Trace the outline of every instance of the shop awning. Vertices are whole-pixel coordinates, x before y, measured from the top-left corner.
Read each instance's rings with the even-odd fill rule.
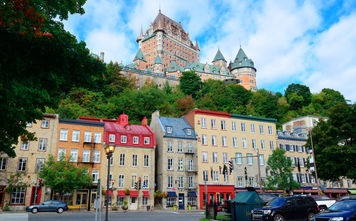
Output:
[[[138,191],[136,190],[130,190],[130,197],[133,198],[137,198],[138,196]]]
[[[293,190],[294,193],[303,193],[305,191],[298,189],[297,190]]]
[[[349,189],[348,192],[350,192],[352,194],[356,194],[356,189]]]
[[[177,196],[176,192],[167,192],[168,194],[167,198],[168,197],[177,197]]]
[[[197,197],[196,192],[188,192],[188,197]]]
[[[347,193],[347,190],[325,190],[322,192],[327,193]]]
[[[109,195],[111,198],[112,194],[112,190],[109,190]],[[107,195],[107,191],[105,191],[105,197]]]
[[[149,191],[142,191],[143,193],[143,197],[149,197]]]
[[[118,190],[117,193],[118,193],[118,197],[125,197],[125,191],[123,190]]]
[[[316,189],[306,189],[305,188],[304,193],[318,193],[318,190]]]

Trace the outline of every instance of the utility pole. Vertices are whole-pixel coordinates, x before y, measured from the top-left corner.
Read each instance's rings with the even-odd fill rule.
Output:
[[[312,128],[310,128],[309,131],[311,142],[311,146],[313,154],[314,165],[315,173],[316,182],[318,191],[318,194],[321,195],[321,191],[319,183],[318,174],[317,176],[317,171],[316,158],[314,150],[312,136],[312,131],[311,133]]]
[[[262,185],[261,173],[260,166],[260,157],[259,150],[257,147],[257,155],[258,161],[257,159],[258,169],[258,178],[260,190],[261,194],[263,192]]]

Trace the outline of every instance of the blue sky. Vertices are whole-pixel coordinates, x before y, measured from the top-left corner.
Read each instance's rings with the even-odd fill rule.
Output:
[[[112,0],[88,0],[84,7],[86,12],[84,15],[72,15],[64,23],[66,29],[87,43],[87,47],[94,53],[105,52],[105,62],[116,61],[126,64],[131,63],[138,49],[138,45],[135,40],[139,34],[141,27],[145,31],[156,16],[160,7],[163,14],[177,21],[181,21],[183,27],[193,42],[198,41],[200,48],[200,63],[210,63],[219,47],[226,60],[234,60],[240,46],[255,63],[257,70],[257,87],[269,90],[283,92],[290,83],[300,83],[309,86],[313,93],[318,93],[324,88],[331,88],[339,91],[347,98],[356,103],[356,0],[313,0],[309,1],[295,0],[240,0],[236,1],[222,0],[140,0],[136,1]]]

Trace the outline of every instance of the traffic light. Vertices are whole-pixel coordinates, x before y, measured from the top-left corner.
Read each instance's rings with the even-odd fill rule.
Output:
[[[229,161],[229,168],[230,174],[231,174],[234,168],[233,169],[233,165],[232,161]]]
[[[141,188],[141,177],[139,177],[138,186],[139,191]]]
[[[39,179],[39,185],[41,188],[42,184],[42,179]]]
[[[135,189],[138,190],[138,182],[135,182]]]

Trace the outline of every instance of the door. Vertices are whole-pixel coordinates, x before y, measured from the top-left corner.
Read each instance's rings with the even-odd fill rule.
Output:
[[[295,200],[292,198],[288,198],[290,199],[287,199],[284,205],[284,209],[285,213],[284,213],[286,221],[287,220],[297,220],[299,215],[297,212],[298,212],[298,209],[296,207]]]
[[[30,205],[40,204],[38,203],[40,203],[41,195],[41,188],[43,187],[34,186],[32,187],[31,196]]]
[[[77,190],[76,199],[76,205],[80,205],[82,209],[87,207],[88,199],[88,190]]]
[[[0,192],[0,210],[3,206],[4,194],[5,196],[4,192]]]
[[[214,202],[214,194],[212,194],[214,193],[210,194],[210,197],[209,204],[211,204],[211,206]]]
[[[179,193],[179,210],[184,210],[184,193]]]

